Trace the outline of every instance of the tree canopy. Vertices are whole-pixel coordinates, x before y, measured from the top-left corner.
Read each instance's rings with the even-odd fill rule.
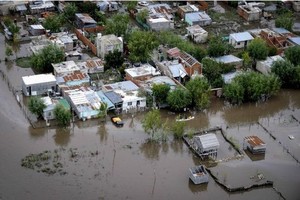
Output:
[[[43,115],[43,111],[46,107],[45,103],[44,102],[41,98],[36,96],[31,96],[33,97],[30,97],[28,104],[28,108],[30,112],[38,116],[39,117],[41,117]]]
[[[64,51],[54,44],[50,44],[44,48],[38,53],[32,56],[31,59],[32,68],[39,72],[44,72],[46,73],[53,72],[53,68],[51,64],[52,63],[58,63],[63,61],[64,59]]]
[[[167,102],[167,97],[170,90],[170,86],[166,84],[154,84],[152,87],[153,96],[155,97],[155,100],[157,104],[162,104]]]
[[[284,54],[287,59],[293,64],[296,65],[300,65],[300,46],[293,46],[295,47],[290,47],[286,50],[285,50]]]
[[[195,105],[197,109],[202,110],[208,107],[210,103],[210,87],[208,81],[206,80],[208,79],[196,77],[198,78],[192,79],[188,82],[187,81],[186,87],[190,92],[190,93],[192,96],[192,104],[194,107]]]
[[[112,18],[111,18],[106,21],[105,32],[107,34],[114,34],[119,37],[122,36],[125,38],[126,38],[128,31],[129,18],[128,14],[115,14],[117,15],[113,15]]]
[[[71,3],[67,3],[65,7],[64,6],[63,14],[65,18],[70,20],[73,21],[75,20],[75,14],[77,13],[78,9],[76,5],[77,4]]]
[[[185,126],[186,128],[186,123],[183,121],[175,121],[171,126],[171,130],[173,133],[175,139],[181,139],[184,134]]]
[[[294,22],[293,14],[291,12],[287,12],[285,13],[284,13],[278,16],[275,20],[275,26],[280,28],[284,28],[290,31],[292,31],[292,29]]]
[[[120,53],[116,48],[113,52],[109,52],[106,56],[105,54],[105,69],[114,68],[116,68],[121,67],[124,61],[124,58],[121,51]]]
[[[151,135],[151,139],[153,140],[154,138],[154,134],[158,132],[163,126],[163,125],[160,114],[159,110],[154,110],[147,112],[147,113],[142,121],[142,125],[144,129],[145,132]]]
[[[63,17],[62,15],[51,15],[53,16],[48,16],[43,23],[44,28],[48,30],[51,30],[53,32],[60,32],[60,28],[61,28],[64,22]]]
[[[65,126],[69,125],[71,118],[71,114],[70,110],[66,109],[62,104],[58,103],[58,105],[57,103],[54,109],[54,115],[56,119],[57,120],[59,125],[61,125]]]
[[[167,101],[172,110],[178,111],[182,110],[187,107],[191,105],[192,101],[191,95],[189,91],[185,89],[178,87],[174,90],[169,92],[167,97]]]
[[[148,61],[151,55],[150,54],[152,53],[153,49],[157,48],[159,44],[153,32],[139,31],[138,30],[133,32],[130,36],[128,44],[129,53],[129,59],[133,62],[144,62]]]
[[[222,56],[229,53],[230,49],[230,45],[226,42],[220,37],[212,37],[209,41],[208,48],[207,52],[210,57],[217,57]]]
[[[269,50],[269,49],[266,43],[263,39],[257,37],[257,38],[251,41],[247,47],[247,51],[248,51],[250,56],[255,60],[264,60],[268,56]]]

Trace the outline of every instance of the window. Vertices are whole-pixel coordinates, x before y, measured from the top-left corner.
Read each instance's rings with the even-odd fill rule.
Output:
[[[237,45],[240,45],[240,42],[237,42]]]
[[[132,104],[132,102],[128,102],[128,106],[131,106]]]

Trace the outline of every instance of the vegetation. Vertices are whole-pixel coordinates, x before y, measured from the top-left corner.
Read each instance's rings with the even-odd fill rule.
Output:
[[[125,3],[127,7],[127,10],[131,10],[135,8],[137,4],[137,1],[126,1],[122,2]]]
[[[59,125],[65,126],[69,125],[71,118],[71,112],[67,109],[61,104],[57,104],[54,109],[54,115],[56,119],[57,120]]]
[[[238,76],[228,85],[224,87],[224,97],[232,103],[238,103],[252,101],[256,101],[260,100],[265,101],[273,95],[274,95],[279,91],[280,87],[280,81],[278,77],[274,75],[267,76],[256,72],[247,72]]]
[[[155,97],[155,102],[158,104],[162,104],[167,102],[167,97],[170,90],[170,86],[166,84],[154,84],[152,87],[153,96]]]
[[[31,97],[30,98],[28,104],[28,108],[30,112],[38,116],[39,117],[41,117],[43,115],[43,111],[46,107],[46,105],[45,105],[43,100],[39,97],[35,96]]]
[[[210,93],[210,87],[208,82],[207,79],[198,77],[198,78],[193,79],[188,82],[187,81],[186,88],[189,90],[192,97],[192,105],[196,107],[197,109],[202,110],[208,107],[210,103],[210,97],[209,99]]]
[[[257,37],[255,39],[251,41],[247,47],[247,51],[249,52],[250,57],[252,57],[254,61],[259,60],[265,60],[268,55],[269,51],[268,47],[266,43],[263,39]]]
[[[68,3],[65,7],[63,11],[63,15],[65,18],[70,20],[73,21],[75,20],[75,14],[76,14],[78,10],[77,6],[73,3]]]
[[[129,59],[133,62],[144,62],[148,61],[151,55],[150,54],[152,53],[153,49],[157,48],[159,44],[153,32],[139,31],[134,31],[129,38],[128,47],[130,53],[129,55]]]
[[[284,13],[278,16],[275,20],[275,26],[277,27],[284,28],[290,31],[292,31],[292,28],[294,23],[293,14],[291,12],[287,12],[285,13]]]
[[[285,57],[293,64],[296,65],[300,65],[300,46],[293,46],[295,47],[291,47],[287,49],[284,53]]]
[[[107,115],[107,111],[108,107],[107,103],[101,103],[99,110],[98,117],[101,118],[105,118]]]
[[[137,13],[136,18],[137,20],[143,23],[146,23],[147,18],[149,14],[147,9],[145,9],[141,10],[141,11]]]
[[[293,65],[290,61],[284,60],[285,61],[280,60],[282,61],[278,61],[274,62],[271,69],[273,73],[277,75],[280,79],[283,87],[286,88],[295,88],[299,89],[300,87],[300,68],[299,64],[298,66]]]
[[[52,32],[60,32],[60,28],[62,27],[64,22],[63,17],[62,15],[54,15],[47,17],[43,23],[44,28],[51,31]]]
[[[244,70],[249,69],[251,66],[252,61],[250,55],[249,57],[249,53],[246,51],[245,51],[242,53],[243,65]]]
[[[11,47],[9,46],[7,46],[5,50],[5,54],[8,58],[9,57],[13,55],[13,51]]]
[[[186,123],[182,121],[176,121],[176,122],[172,124],[171,128],[171,132],[173,133],[175,139],[181,139],[184,134],[185,126],[186,128]]]
[[[151,135],[151,140],[154,140],[154,136],[158,131],[162,129],[163,125],[159,111],[160,110],[153,110],[149,112],[145,115],[145,117],[142,121],[142,125],[146,133]]]
[[[191,95],[189,91],[179,87],[174,90],[168,93],[167,100],[167,102],[171,108],[172,109],[176,111],[178,111],[182,110],[187,107],[191,105],[192,101]]]
[[[60,49],[57,45],[53,44],[51,44],[42,49],[39,53],[36,54],[31,57],[31,64],[33,68],[34,69],[39,72],[44,72],[46,73],[53,72],[53,68],[51,64],[52,63],[58,63],[63,61],[64,59],[64,51]]]
[[[121,51],[120,53],[116,48],[113,52],[109,52],[106,56],[105,54],[105,69],[114,68],[116,68],[121,67],[124,61],[124,58]]]
[[[28,58],[29,57],[25,57],[23,58],[18,58],[16,61],[16,65],[23,68],[30,68],[31,66],[31,61],[30,57]]]
[[[114,34],[119,37],[121,36],[125,38],[127,38],[128,28],[129,21],[129,17],[128,14],[115,14],[117,15],[113,15],[110,19],[106,21],[105,33],[108,34]]]
[[[20,32],[20,27],[16,26],[18,25],[16,24],[9,18],[5,17],[3,20],[3,21],[5,25],[9,31],[10,32],[11,32],[13,39],[14,44],[16,42],[18,42],[18,35]]]
[[[221,37],[213,37],[209,40],[208,51],[207,49],[209,57],[217,57],[222,56],[229,53],[231,48],[229,44],[224,41]]]

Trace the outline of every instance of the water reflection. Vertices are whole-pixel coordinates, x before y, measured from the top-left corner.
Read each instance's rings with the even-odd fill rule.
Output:
[[[31,138],[36,139],[41,139],[48,133],[48,129],[46,128],[38,128],[36,129],[31,127],[33,126],[30,126],[28,127],[28,131],[30,134]]]
[[[204,184],[196,185],[189,179],[188,184],[188,186],[191,192],[194,193],[199,193],[207,190],[208,184]]]
[[[67,127],[68,128],[56,128],[55,131],[55,135],[53,136],[55,143],[59,146],[67,146],[70,141],[70,140],[72,133],[71,128]]]
[[[159,160],[159,155],[161,147],[161,144],[157,142],[146,141],[148,142],[144,142],[140,147],[140,150],[144,155],[147,159],[152,160]]]
[[[184,149],[183,151],[183,145],[184,145],[182,140],[173,140],[172,142],[171,140],[170,146],[175,153],[183,153]]]
[[[102,143],[104,142],[106,144],[108,137],[108,132],[105,124],[103,123],[101,123],[98,128],[97,134],[101,135],[100,136],[100,142]]]

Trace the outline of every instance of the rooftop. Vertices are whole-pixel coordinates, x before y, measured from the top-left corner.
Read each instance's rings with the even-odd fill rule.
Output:
[[[179,77],[184,78],[187,74],[187,73],[182,64],[178,63],[179,64],[174,64],[168,65],[168,67],[170,70],[174,78]]]
[[[194,58],[194,57],[189,54],[185,52],[180,52],[180,59],[184,61],[184,63],[186,63],[190,66],[192,66],[197,63],[201,64]]]
[[[252,40],[254,39],[249,32],[242,32],[238,33],[233,33],[229,35],[236,41],[239,42],[245,41]]]
[[[188,13],[186,14],[186,18],[189,18],[190,20],[195,22],[196,21],[202,21],[211,20],[210,16],[205,12],[204,11],[200,11],[198,12]]]
[[[194,5],[184,5],[177,7],[179,8],[184,12],[192,12],[199,11],[199,9]]]
[[[45,83],[52,82],[56,82],[55,76],[52,74],[41,74],[37,75],[25,76],[22,77],[23,81],[26,84],[24,85],[29,85]]]
[[[300,37],[292,37],[288,39],[293,43],[297,45],[300,45]]]
[[[131,81],[121,81],[123,82],[119,82],[105,85],[102,87],[107,91],[121,90],[125,91],[129,91],[138,90],[139,88],[138,86]]]
[[[223,55],[225,56],[221,56],[213,59],[216,61],[222,63],[228,64],[237,62],[241,62],[243,60],[233,55]]]
[[[188,32],[189,32],[194,35],[197,34],[203,33],[201,34],[206,33],[207,33],[207,31],[203,29],[203,28],[198,25],[193,25],[195,26],[190,26],[186,28]]]
[[[59,74],[69,73],[75,71],[79,71],[80,69],[78,65],[72,60],[68,61],[66,61],[59,63],[56,64],[52,64],[53,67],[55,72]]]
[[[89,14],[85,13],[77,13],[75,14],[77,18],[78,18],[84,23],[90,23],[95,24],[97,23],[92,17],[91,18]]]
[[[113,91],[107,91],[109,92],[104,92],[105,96],[107,96],[107,97],[113,104],[117,104],[123,101],[120,95]]]
[[[249,136],[245,137],[245,140],[253,147],[265,145],[265,144],[259,137],[255,136]]]
[[[231,72],[226,74],[222,74],[222,77],[225,83],[226,84],[227,84],[231,83],[234,78],[241,73],[237,72],[236,70],[235,72]]]
[[[79,71],[75,71],[68,74],[64,75],[63,74],[63,78],[65,82],[76,81],[80,80],[89,79],[89,76],[85,73]]]
[[[268,67],[271,67],[274,62],[280,60],[285,60],[279,55],[274,55],[276,56],[267,57],[267,59],[263,61],[260,61],[262,64]]]
[[[199,135],[201,136],[196,136],[194,137],[198,137],[202,145],[203,149],[213,148],[215,148],[213,147],[218,148],[220,144],[219,143],[217,138],[215,134],[211,133],[207,133],[209,134]]]
[[[127,69],[125,69],[125,72],[129,74],[130,76],[134,78],[135,77],[146,76],[150,75],[155,76],[160,75],[160,72],[154,68],[154,67],[149,64],[143,64],[142,66],[138,67],[131,68]]]

